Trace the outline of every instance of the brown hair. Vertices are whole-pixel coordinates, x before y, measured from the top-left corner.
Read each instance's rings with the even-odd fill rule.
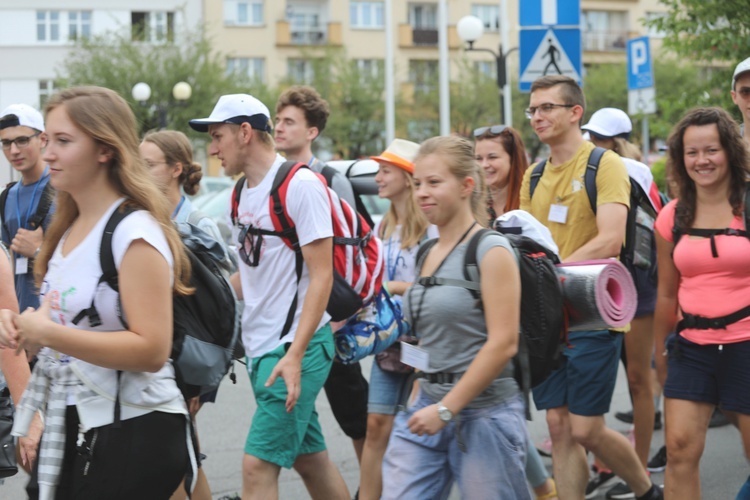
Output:
[[[171,220],[167,200],[152,181],[140,154],[135,117],[125,100],[112,90],[99,87],[90,86],[65,89],[51,97],[46,106],[46,114],[59,107],[63,107],[74,124],[97,143],[111,149],[112,157],[107,169],[109,181],[116,190],[128,199],[129,203],[140,209],[147,210],[161,226],[174,257],[174,291],[181,294],[189,293],[190,264],[179,236]],[[35,262],[34,273],[38,285],[40,285],[47,271],[49,260],[62,237],[79,215],[78,206],[68,192],[58,192],[56,199],[56,212],[49,227],[46,231],[39,255]]]
[[[165,130],[148,133],[143,139],[143,141],[152,143],[158,147],[164,155],[166,163],[173,166],[179,162],[182,166],[182,171],[178,179],[178,183],[184,190],[187,195],[196,195],[200,187],[199,183],[203,175],[202,166],[198,163],[193,161],[193,151],[189,140],[185,134],[179,131]]]
[[[439,136],[428,139],[421,145],[414,162],[416,163],[419,159],[429,155],[436,155],[445,161],[452,175],[461,180],[470,177],[474,179],[475,186],[471,196],[471,209],[476,221],[483,227],[487,227],[486,197],[487,191],[484,174],[475,158],[474,147],[473,143],[463,137],[455,136]]]
[[[507,127],[499,134],[492,134],[489,129],[482,135],[476,137],[475,142],[486,140],[491,140],[500,143],[506,152],[510,157],[510,168],[508,176],[508,183],[506,203],[504,208],[504,212],[518,209],[520,205],[520,193],[523,176],[529,165],[524,144],[522,139],[518,131],[511,127]]]
[[[562,104],[573,105],[577,105],[582,107],[582,119],[585,112],[586,105],[584,93],[582,89],[575,80],[569,77],[561,75],[546,75],[535,80],[532,84],[530,92],[532,93],[537,90],[546,89],[559,86],[561,99],[564,100]]]
[[[750,154],[743,138],[739,133],[738,125],[726,111],[717,107],[707,107],[690,110],[674,128],[668,140],[667,170],[677,187],[679,202],[675,216],[676,222],[680,227],[687,228],[691,227],[695,217],[697,197],[695,184],[688,174],[684,160],[684,135],[688,127],[716,124],[721,145],[725,153],[731,179],[729,185],[729,199],[734,215],[739,216],[743,213],[745,192],[747,188],[747,181],[750,176]]]
[[[322,134],[323,130],[325,129],[330,112],[328,103],[313,87],[307,86],[293,86],[288,89],[280,96],[276,106],[276,113],[279,113],[288,106],[293,106],[302,110],[308,127],[314,127],[318,129],[318,135]]]

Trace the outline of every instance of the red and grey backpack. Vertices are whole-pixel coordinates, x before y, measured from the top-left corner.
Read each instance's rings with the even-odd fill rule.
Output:
[[[384,267],[382,242],[374,236],[372,229],[363,217],[344,200],[339,198],[327,184],[325,179],[321,174],[315,173],[321,182],[326,185],[331,211],[333,234],[334,283],[330,298],[326,309],[334,321],[346,320],[377,296],[382,284]],[[294,223],[289,216],[286,207],[286,198],[289,184],[296,173],[301,169],[310,169],[306,164],[288,161],[281,165],[274,179],[269,198],[269,211],[275,231],[270,231],[252,227],[247,228],[249,234],[278,236],[296,255],[296,274],[298,283],[302,275],[303,259]],[[239,227],[238,214],[239,203],[246,180],[244,176],[237,181],[233,192],[231,210],[231,218],[234,226]],[[290,330],[295,314],[298,298],[295,294],[280,337],[285,336]]]

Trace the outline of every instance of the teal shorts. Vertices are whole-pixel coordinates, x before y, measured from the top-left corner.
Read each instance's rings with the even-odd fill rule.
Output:
[[[313,335],[302,361],[300,397],[292,411],[288,414],[285,407],[287,395],[286,382],[279,376],[271,387],[264,386],[273,369],[286,352],[290,344],[284,344],[260,357],[252,359],[248,365],[251,384],[255,395],[257,406],[245,444],[245,453],[286,468],[291,468],[299,455],[321,452],[326,448],[315,406],[315,401],[327,378],[331,367],[334,354],[334,340],[330,325],[326,324]]]

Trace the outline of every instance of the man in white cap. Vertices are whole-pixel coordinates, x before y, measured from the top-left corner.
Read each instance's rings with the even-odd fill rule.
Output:
[[[750,57],[737,65],[733,74],[731,95],[734,103],[736,104],[743,116],[743,123],[741,126],[741,132],[746,141],[750,144]]]
[[[357,207],[353,188],[346,176],[324,163],[312,153],[312,144],[325,129],[330,112],[328,102],[311,86],[293,86],[283,92],[277,101],[274,134],[276,149],[284,155],[287,160],[305,163],[314,171],[323,174],[332,190],[353,208]],[[360,462],[367,428],[368,381],[363,377],[360,363],[346,364],[334,362],[324,388],[334,416],[342,430],[352,441],[357,457]]]
[[[239,242],[239,271],[230,278],[235,291],[245,304],[242,321],[242,337],[248,360],[248,368],[257,406],[246,441],[243,463],[243,499],[278,499],[278,478],[281,467],[296,468],[313,498],[349,499],[346,484],[328,455],[315,408],[315,400],[329,373],[334,352],[333,338],[326,309],[333,281],[331,210],[325,185],[310,170],[301,168],[288,183],[285,208],[295,226],[303,261],[299,283],[296,272],[296,253],[279,237],[262,235],[275,232],[269,208],[269,197],[275,176],[285,159],[276,153],[268,108],[247,93],[221,96],[209,117],[189,121],[193,129],[211,134],[209,153],[218,157],[228,176],[245,175],[245,181],[236,204],[228,210],[235,240]],[[285,319],[291,319],[291,326],[284,336]],[[290,314],[290,304],[296,309]]]
[[[51,209],[52,196],[48,170],[42,158],[42,150],[46,143],[47,138],[44,132],[44,122],[41,113],[30,106],[23,104],[14,104],[0,112],[0,139],[5,156],[13,168],[22,175],[20,182],[9,184],[0,196],[0,217],[2,217],[2,240],[13,252],[15,268],[15,284],[20,310],[39,306],[38,292],[34,282],[33,269],[33,260],[41,247],[44,231],[51,217]]]

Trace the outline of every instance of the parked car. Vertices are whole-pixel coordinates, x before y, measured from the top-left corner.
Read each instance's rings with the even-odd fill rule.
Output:
[[[361,159],[357,160],[339,160],[329,161],[327,164],[342,173],[350,180],[355,192],[360,198],[364,206],[374,223],[380,221],[390,206],[390,201],[379,197],[378,194],[378,187],[375,181],[375,176],[379,170],[379,165],[376,161],[369,159]]]

